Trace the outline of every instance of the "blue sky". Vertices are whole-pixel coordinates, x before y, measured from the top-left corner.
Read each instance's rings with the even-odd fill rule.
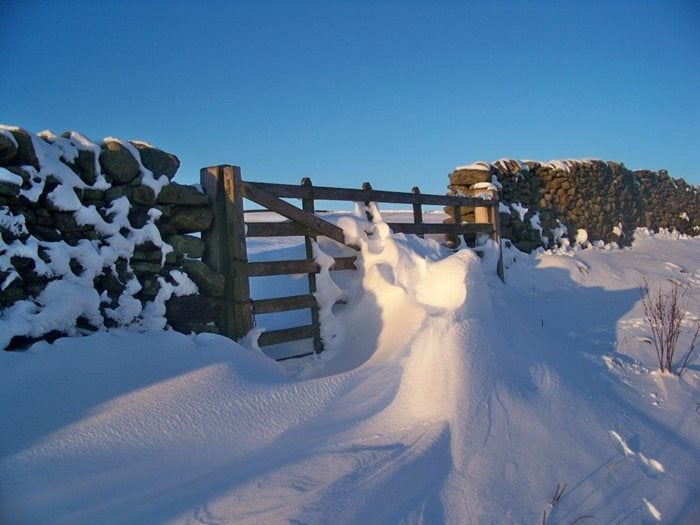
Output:
[[[417,183],[423,192],[444,193],[448,173],[458,164],[509,157],[543,160],[590,157],[624,162],[629,168],[669,169],[670,175],[700,184],[697,154],[700,150],[700,7],[699,1],[475,2],[344,1],[340,2],[101,2],[4,0],[0,9],[0,122],[36,131],[78,130],[96,141],[106,136],[145,140],[180,157],[182,165],[176,180],[196,183],[200,167],[221,163],[238,164],[247,179],[293,183],[308,175],[316,185],[358,186],[365,180],[382,189],[407,190]]]

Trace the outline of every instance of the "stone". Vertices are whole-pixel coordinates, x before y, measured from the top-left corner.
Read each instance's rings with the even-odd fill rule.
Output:
[[[188,275],[197,286],[202,294],[212,297],[221,297],[224,291],[225,281],[224,276],[212,270],[203,262],[195,260],[185,259],[183,262],[183,268]]]
[[[10,164],[16,155],[18,151],[18,145],[15,140],[14,140],[3,133],[0,133],[0,166],[6,166]]]
[[[87,189],[78,190],[81,201],[93,201],[93,203],[103,203],[105,199],[105,191],[86,188]]]
[[[151,274],[156,274],[160,272],[161,266],[159,262],[155,262],[135,261],[132,265],[133,272],[138,275]]]
[[[191,233],[205,231],[209,229],[213,220],[213,212],[207,208],[192,207],[190,208],[184,208],[177,211],[169,218],[168,223],[179,233]]]
[[[17,166],[30,165],[39,171],[40,167],[34,148],[31,135],[23,129],[13,129],[9,130],[17,143],[17,151],[13,159],[13,164],[17,165]]]
[[[63,233],[66,232],[74,232],[83,230],[85,227],[78,225],[74,217],[72,212],[55,212],[52,216],[53,224],[56,229]]]
[[[175,330],[188,329],[194,324],[200,324],[204,325],[215,320],[218,314],[221,301],[197,294],[179,297],[173,296],[165,303],[166,307],[166,318],[168,322]]]
[[[142,228],[151,220],[148,214],[148,209],[141,207],[132,207],[128,215],[128,220],[132,227],[138,229]]]
[[[138,176],[140,171],[139,163],[123,145],[116,141],[109,140],[104,143],[103,148],[100,154],[99,161],[103,171],[117,184],[126,184],[130,182]]]
[[[139,152],[143,166],[152,172],[156,178],[164,174],[170,181],[174,177],[180,165],[179,159],[174,155],[166,152],[142,142],[134,141],[130,143],[137,148]]]
[[[28,299],[29,296],[23,288],[19,279],[17,279],[4,289],[0,295],[0,306],[7,307],[18,301]]]
[[[150,299],[154,298],[158,293],[160,289],[160,285],[156,277],[152,275],[149,275],[144,277],[140,280],[142,287],[138,294],[140,297]]]
[[[203,256],[205,247],[204,241],[199,238],[187,235],[175,235],[165,238],[166,242],[172,246],[176,256],[186,256],[190,258],[200,258]]]
[[[450,183],[453,185],[458,185],[470,187],[474,184],[484,182],[491,182],[491,172],[487,169],[482,170],[474,169],[462,169],[453,171],[449,176]]]
[[[32,227],[31,231],[32,235],[36,237],[40,241],[52,242],[56,242],[61,240],[61,234],[55,229],[48,226],[38,225]]]
[[[131,196],[131,200],[136,203],[150,206],[155,204],[156,200],[155,192],[151,187],[143,185],[139,185],[133,189]]]
[[[125,196],[130,200],[133,190],[131,187],[127,186],[119,185],[121,186],[114,186],[105,191],[105,199],[107,202],[111,202]]]
[[[209,206],[210,200],[206,194],[202,193],[194,186],[182,185],[175,182],[163,187],[157,197],[157,202],[160,206],[169,204],[181,206]]]
[[[83,182],[90,186],[94,185],[97,179],[97,175],[95,165],[95,156],[92,151],[80,150],[75,160],[75,170]]]
[[[19,195],[20,190],[20,186],[10,182],[0,181],[0,195],[7,197],[15,197]]]

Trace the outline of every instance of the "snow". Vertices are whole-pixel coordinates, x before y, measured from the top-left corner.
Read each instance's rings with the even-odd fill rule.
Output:
[[[528,208],[523,207],[520,202],[513,202],[515,203],[511,203],[511,207],[519,216],[519,220],[524,223],[525,215],[528,211]]]
[[[580,245],[581,247],[585,247],[589,245],[589,241],[588,232],[584,229],[578,229],[577,232],[575,240],[576,244]]]
[[[6,182],[20,186],[23,182],[22,178],[18,175],[15,174],[4,168],[0,167],[0,182]]]
[[[458,166],[455,169],[455,171],[464,170],[490,171],[490,163],[482,161],[479,161],[468,165]]]
[[[697,522],[700,422],[696,414],[700,380],[697,356],[682,378],[657,373],[639,298],[639,283],[646,276],[654,287],[675,279],[688,285],[689,319],[700,319],[700,239],[665,231],[639,230],[628,250],[557,250],[530,255],[507,248],[507,285],[500,283],[486,255],[482,261],[467,249],[452,253],[429,239],[391,234],[383,221],[399,215],[370,207],[371,221],[360,203],[355,213],[328,214],[360,248],[357,272],[327,272],[332,256],[346,253],[337,244],[321,238],[313,250],[320,267],[318,292],[327,351],[317,356],[276,363],[255,347],[256,334],[273,325],[257,318],[257,329],[239,344],[213,334],[185,335],[170,331],[104,331],[86,337],[38,343],[25,352],[0,352],[0,491],[3,495],[0,522],[13,523],[540,523],[545,509],[548,524],[572,522],[590,514],[594,523]],[[304,249],[297,239],[250,242],[250,258],[285,258]],[[307,281],[296,277],[258,282],[253,290],[279,296]],[[126,293],[117,316],[134,316]],[[78,310],[95,298],[79,295],[70,303]],[[555,506],[550,504],[556,485],[568,486]],[[165,295],[190,285],[173,276],[178,285],[162,288]]]
[[[47,177],[52,176],[60,183],[47,196],[57,209],[70,212],[79,226],[91,226],[104,237],[99,241],[82,240],[73,247],[63,242],[40,241],[32,236],[8,243],[0,235],[0,272],[4,273],[0,288],[5,291],[19,276],[12,264],[12,257],[23,257],[33,260],[36,274],[58,279],[62,282],[52,282],[34,299],[18,302],[0,311],[0,347],[5,348],[14,336],[38,337],[55,329],[76,335],[82,332],[74,326],[79,317],[85,318],[96,329],[104,329],[104,321],[99,310],[101,302],[110,302],[109,296],[100,297],[94,289],[94,279],[102,273],[111,272],[116,275],[116,260],[123,256],[128,264],[136,246],[149,241],[161,250],[161,265],[173,248],[163,241],[155,224],[162,212],[154,207],[148,211],[149,221],[141,228],[132,227],[128,218],[130,203],[126,197],[114,200],[106,211],[106,220],[93,205],[84,206],[75,191],[86,189],[103,190],[111,188],[99,166],[100,147],[75,131],[60,137],[47,130],[35,135],[30,135],[39,166],[38,170],[31,166],[22,167],[30,176],[29,187],[21,190],[20,195],[35,203],[43,193]],[[196,292],[196,286],[183,274],[170,272],[171,283],[159,278],[160,291],[154,300],[142,306],[134,296],[141,288],[132,282],[118,298],[116,308],[107,309],[107,317],[125,326],[140,330],[165,328],[165,302],[173,294],[179,295]],[[64,163],[75,161],[81,151],[91,151],[95,156],[96,179],[93,185],[87,184]],[[130,143],[119,141],[139,163],[142,183],[151,186],[156,193],[169,181],[164,175],[155,180],[152,173],[141,165],[139,151]],[[0,207],[0,224],[16,235],[28,233],[23,215],[13,215],[7,207]],[[23,179],[0,167],[0,180],[21,184]],[[77,276],[70,267],[71,260],[78,264],[82,271]],[[48,257],[47,262],[38,255],[42,249]],[[3,134],[17,128],[2,127]]]
[[[18,146],[18,144],[16,140],[10,131],[12,129],[19,129],[3,125],[0,125],[0,135],[2,135],[9,139],[10,141],[14,146],[16,149]]]

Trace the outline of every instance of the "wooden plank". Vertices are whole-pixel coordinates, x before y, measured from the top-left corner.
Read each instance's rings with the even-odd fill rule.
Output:
[[[402,223],[387,223],[394,233],[417,234],[440,234],[455,233],[459,234],[464,233],[478,233],[491,234],[493,230],[493,226],[488,223],[474,223],[454,224],[446,223],[438,224],[424,223],[420,224]]]
[[[317,352],[305,352],[305,353],[279,358],[276,359],[277,362],[280,362],[288,360],[297,358],[301,358],[313,355]]]
[[[307,213],[300,209],[280,199],[273,194],[249,183],[243,182],[242,185],[243,193],[245,197],[267,208],[307,227],[321,235],[328,237],[342,244],[345,244],[345,237],[342,229],[320,218],[313,214]]]
[[[413,220],[414,224],[423,224],[423,218],[422,205],[419,203],[413,203]],[[412,193],[415,195],[419,195],[420,193],[419,187],[415,186],[412,189]]]
[[[283,329],[264,332],[259,336],[258,343],[261,348],[262,347],[288,342],[313,338],[313,326],[310,325]]]
[[[279,275],[289,275],[309,273],[317,273],[321,270],[315,262],[306,260],[288,260],[284,261],[274,261],[248,262],[248,276],[253,277]],[[330,269],[331,271],[352,270],[356,269],[355,262],[357,257],[352,256],[348,257],[339,257],[335,258],[335,263]]]
[[[205,247],[204,263],[225,276],[225,285],[218,322],[219,327],[224,335],[233,339],[239,339],[252,329],[253,325],[247,269],[247,255],[242,201],[240,168],[236,166],[221,165],[203,169],[200,173],[203,188],[212,198],[215,218],[213,227],[204,235]]]
[[[479,206],[497,206],[498,202],[473,197],[426,194],[417,194],[369,189],[364,190],[315,186],[307,187],[291,185],[245,181],[245,183],[254,186],[280,198],[311,198],[317,200],[363,202],[377,202],[401,204],[415,204],[449,206],[457,205],[470,207]]]
[[[323,343],[321,338],[320,329],[319,307],[315,299],[311,308],[312,326],[314,327],[313,344],[315,353],[319,353],[323,351]],[[305,235],[305,249],[307,261],[313,261],[314,257],[313,250],[313,244],[316,240],[316,236],[310,232]],[[306,198],[302,200],[302,210],[307,213],[311,214],[315,214],[315,204],[313,198]],[[307,275],[310,294],[314,294],[317,290],[316,277],[316,273],[310,273]],[[300,183],[302,187],[312,187],[312,183],[310,178],[303,178]]]
[[[307,228],[297,223],[289,221],[283,222],[260,222],[246,223],[247,237],[281,237],[304,236],[308,230]]]
[[[307,294],[285,297],[254,300],[252,302],[254,314],[260,314],[275,313],[306,308],[317,308],[317,303],[315,297],[311,294]]]
[[[501,239],[500,216],[499,209],[495,207],[490,210],[491,219],[494,227],[492,235],[492,239],[496,242],[499,250],[499,258],[497,264],[497,273],[501,281],[505,284],[505,275],[502,245]]]

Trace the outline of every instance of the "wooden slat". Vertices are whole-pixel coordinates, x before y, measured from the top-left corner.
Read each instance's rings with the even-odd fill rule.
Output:
[[[279,358],[276,359],[276,361],[280,362],[288,360],[297,358],[301,358],[313,355],[317,352],[305,352],[305,353]]]
[[[314,331],[312,325],[303,326],[290,328],[263,332],[258,339],[258,345],[263,347],[288,342],[313,338]]]
[[[294,296],[255,300],[252,301],[254,314],[260,314],[275,313],[306,308],[315,308],[317,305],[315,297],[311,294],[303,294]]]
[[[248,276],[253,277],[279,275],[288,275],[308,273],[317,273],[321,270],[315,262],[306,260],[288,260],[284,261],[274,261],[248,262]],[[356,270],[355,264],[356,258],[354,255],[349,257],[339,257],[335,258],[335,263],[330,269],[331,271],[350,270]]]
[[[273,194],[249,183],[243,182],[242,185],[243,193],[245,197],[267,208],[307,227],[321,235],[328,237],[340,243],[345,244],[345,237],[342,229],[320,218],[315,215],[304,211],[280,199]]]
[[[320,332],[320,326],[319,309],[317,304],[314,299],[314,305],[311,309],[312,326],[314,327],[313,344],[315,353],[319,353],[323,351],[323,344]],[[305,249],[307,261],[313,261],[314,257],[313,250],[313,246],[317,238],[311,231],[305,237]],[[315,211],[315,203],[313,199],[302,199],[302,208],[304,212],[313,214]],[[316,276],[313,272],[307,275],[309,290],[310,294],[314,294],[317,290]],[[304,187],[311,187],[312,183],[310,178],[303,178],[300,184]]]
[[[283,222],[269,222],[246,223],[247,237],[278,237],[282,236],[286,237],[297,236],[304,236],[308,230],[307,228],[297,223],[289,221]]]
[[[401,223],[388,223],[388,225],[394,233],[417,234],[436,234],[459,233],[481,233],[490,234],[493,230],[493,226],[488,223],[477,223],[451,224],[448,223],[436,224],[425,223],[421,224]]]
[[[330,271],[354,270],[358,269],[356,265],[357,257],[355,256],[348,256],[344,257],[335,257],[335,263],[330,267]]]
[[[415,194],[400,192],[373,190],[371,189],[365,190],[316,186],[307,187],[303,186],[245,181],[245,183],[270,193],[280,198],[291,198],[339,201],[364,202],[377,202],[403,204],[416,204],[450,206],[495,206],[499,204],[497,200],[488,200],[472,197],[424,194]]]

